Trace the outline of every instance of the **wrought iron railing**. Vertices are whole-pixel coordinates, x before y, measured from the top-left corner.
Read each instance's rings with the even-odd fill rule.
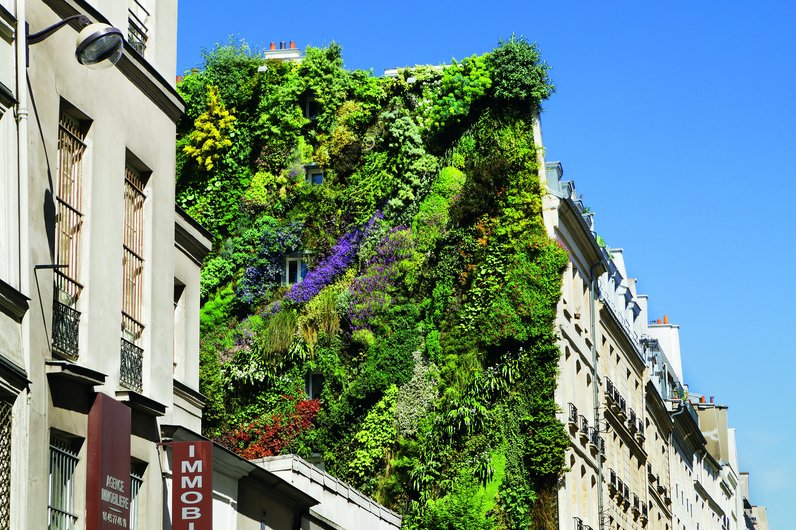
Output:
[[[11,528],[10,523],[10,505],[11,463],[12,411],[11,404],[0,399],[0,529],[6,530]]]
[[[139,393],[142,389],[143,349],[124,339],[121,340],[120,377],[120,384]]]
[[[587,418],[581,414],[580,419],[580,432],[583,434],[588,434],[589,425],[588,422]]]
[[[67,358],[74,359],[78,358],[79,328],[80,312],[54,299],[53,304],[52,341],[54,350]]]
[[[577,530],[584,530],[584,526],[583,522],[580,518],[576,517],[574,519],[574,529]]]
[[[570,403],[569,402],[569,407],[568,422],[577,425],[578,423],[578,412],[577,408],[574,404]]]

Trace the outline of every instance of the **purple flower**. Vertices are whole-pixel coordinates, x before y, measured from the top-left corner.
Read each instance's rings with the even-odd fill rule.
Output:
[[[364,237],[368,234],[375,224],[377,218],[382,218],[381,212],[377,212],[365,225],[362,229],[356,229],[341,237],[331,251],[330,255],[321,261],[318,266],[307,273],[302,282],[292,285],[285,297],[296,303],[305,303],[312,299],[322,288],[329,284],[338,276],[346,270],[355,256]]]

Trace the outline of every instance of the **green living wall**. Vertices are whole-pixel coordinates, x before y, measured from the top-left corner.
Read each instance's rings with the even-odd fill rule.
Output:
[[[327,470],[404,515],[406,529],[556,529],[556,485],[563,468],[567,439],[553,402],[558,355],[553,324],[567,253],[546,235],[541,216],[541,190],[532,131],[532,110],[551,94],[546,67],[534,46],[514,36],[490,52],[441,67],[408,67],[392,78],[344,69],[340,46],[307,49],[302,63],[267,61],[240,45],[220,46],[205,55],[204,66],[178,84],[188,110],[178,134],[178,203],[213,233],[216,245],[202,272],[201,391],[208,397],[204,433],[248,459],[288,452],[323,460]]]

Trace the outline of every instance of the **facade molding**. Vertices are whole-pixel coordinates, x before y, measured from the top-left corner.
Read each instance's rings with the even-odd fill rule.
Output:
[[[22,321],[29,308],[29,298],[22,294],[17,289],[0,279],[0,311],[12,318],[18,323]]]

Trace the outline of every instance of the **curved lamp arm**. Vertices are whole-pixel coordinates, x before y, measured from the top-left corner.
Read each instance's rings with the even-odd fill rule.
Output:
[[[38,32],[32,34],[28,34],[26,39],[27,45],[30,45],[38,43],[44,40],[56,31],[68,23],[74,20],[78,21],[83,27],[88,25],[92,22],[84,15],[75,15],[66,18]]]

